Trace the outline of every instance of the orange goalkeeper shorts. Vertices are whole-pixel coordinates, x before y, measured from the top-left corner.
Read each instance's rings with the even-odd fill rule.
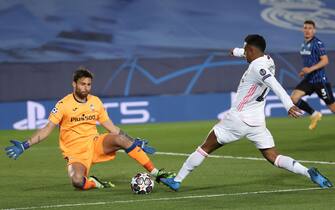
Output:
[[[80,153],[66,155],[65,158],[67,160],[67,164],[68,166],[74,163],[80,163],[86,167],[86,175],[88,175],[91,165],[96,163],[108,161],[114,159],[116,155],[116,153],[114,152],[107,154],[104,153],[103,148],[103,144],[104,138],[109,134],[105,133],[107,134],[102,134],[93,138],[89,144],[87,144],[85,151]]]

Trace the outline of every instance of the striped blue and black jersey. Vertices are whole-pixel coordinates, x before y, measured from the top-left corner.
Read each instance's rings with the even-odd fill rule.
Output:
[[[301,47],[300,53],[303,59],[303,63],[304,67],[308,67],[312,66],[316,64],[320,61],[320,56],[326,55],[326,52],[325,47],[322,41],[320,41],[317,37],[313,37],[311,40],[302,44]],[[321,68],[319,69],[314,71],[306,75],[305,76],[305,80],[306,79],[311,83],[323,83],[327,82],[327,76],[326,78],[325,68]]]

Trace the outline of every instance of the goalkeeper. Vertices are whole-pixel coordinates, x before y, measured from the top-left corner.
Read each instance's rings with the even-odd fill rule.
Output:
[[[27,140],[22,142],[15,140],[10,140],[13,145],[6,148],[7,155],[11,158],[16,159],[26,150],[32,146],[46,139],[58,124],[60,132],[59,139],[60,148],[64,158],[67,162],[68,175],[71,180],[72,184],[75,188],[86,190],[94,188],[101,188],[114,187],[111,182],[100,181],[97,177],[92,176],[88,177],[89,171],[92,164],[112,160],[114,159],[118,150],[123,149],[132,158],[144,167],[159,182],[161,178],[168,178],[174,174],[157,169],[149,158],[146,153],[153,154],[155,149],[147,145],[147,141],[132,138],[115,125],[110,119],[102,103],[99,98],[90,94],[93,76],[91,72],[84,68],[80,67],[73,75],[73,93],[69,94],[59,101],[50,113],[49,120],[45,127],[37,131]],[[99,134],[96,125],[97,121],[110,133]]]

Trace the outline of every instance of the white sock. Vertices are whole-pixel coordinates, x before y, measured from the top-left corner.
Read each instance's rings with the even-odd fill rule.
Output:
[[[302,165],[297,161],[288,156],[278,155],[275,161],[274,165],[280,168],[283,168],[294,173],[303,175],[309,178],[310,178],[310,176],[306,167]]]
[[[159,170],[156,168],[154,168],[150,173],[152,176],[157,177]]]
[[[184,163],[182,167],[179,171],[177,175],[174,179],[177,182],[182,182],[190,172],[194,170],[195,168],[201,164],[208,155],[204,150],[199,147],[198,147],[196,151],[191,154]]]

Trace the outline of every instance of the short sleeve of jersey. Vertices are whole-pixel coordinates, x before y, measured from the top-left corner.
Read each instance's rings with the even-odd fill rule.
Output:
[[[102,102],[98,99],[99,101],[100,106],[99,106],[98,121],[101,123],[105,122],[109,120],[110,120],[110,119],[106,110],[105,107],[104,107]]]
[[[325,55],[326,55],[326,50],[324,45],[323,42],[319,41],[316,41],[315,44],[315,48],[316,52],[319,57]]]
[[[63,101],[59,101],[52,110],[50,114],[48,119],[50,119],[48,120],[55,124],[59,124],[61,121],[63,117],[64,113],[64,105]]]

